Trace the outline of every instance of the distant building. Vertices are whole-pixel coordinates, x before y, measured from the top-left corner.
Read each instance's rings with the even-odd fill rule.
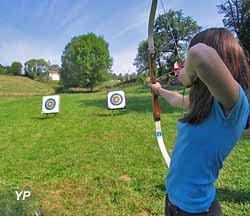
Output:
[[[48,70],[48,74],[51,79],[54,80],[59,81],[60,79],[60,71],[58,70]]]

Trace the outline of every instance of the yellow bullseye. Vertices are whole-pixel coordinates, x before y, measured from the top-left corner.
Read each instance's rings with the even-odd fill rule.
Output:
[[[120,98],[119,100],[119,97],[115,96],[117,97],[114,97],[114,102],[119,102]]]
[[[54,106],[53,105],[53,103],[52,102],[48,102],[48,107]]]

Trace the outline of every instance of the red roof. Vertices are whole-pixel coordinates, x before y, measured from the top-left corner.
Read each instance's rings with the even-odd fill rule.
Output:
[[[57,70],[48,70],[48,74],[59,74],[61,73]]]

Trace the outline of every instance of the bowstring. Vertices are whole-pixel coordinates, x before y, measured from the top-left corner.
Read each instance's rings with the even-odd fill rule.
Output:
[[[173,29],[170,24],[167,14],[163,0],[160,0],[162,9],[163,9],[164,14],[166,14],[167,24],[170,31],[171,36],[174,42],[174,45],[176,49],[177,53],[179,59],[181,59],[181,57],[180,53],[178,49],[178,46],[173,33]],[[184,100],[185,92],[185,88],[183,85],[182,92],[182,109],[181,116],[183,119],[184,115]]]
[[[179,58],[180,60],[181,58],[181,56],[178,49],[178,46],[173,33],[173,29],[170,24],[168,17],[169,16],[166,16],[168,28],[169,28],[171,36],[173,40],[175,48],[176,48],[177,54]],[[164,14],[167,14],[163,1],[164,0],[159,1],[161,2],[161,4]]]

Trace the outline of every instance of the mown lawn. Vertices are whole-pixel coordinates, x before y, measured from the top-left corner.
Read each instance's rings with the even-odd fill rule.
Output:
[[[164,195],[164,186],[167,170],[158,147],[154,132],[151,104],[151,95],[146,88],[138,86],[131,86],[126,88],[128,106],[126,111],[119,111],[112,113],[105,109],[106,91],[90,94],[61,94],[61,112],[58,116],[41,117],[41,96],[24,97],[0,98],[0,176],[0,216],[20,216],[29,215],[36,210],[41,210],[45,216],[64,216],[102,215],[109,216],[116,215],[120,216],[135,215],[141,216],[152,215],[163,215]],[[226,161],[218,183],[218,196],[226,216],[250,216],[250,169],[249,165],[250,145],[249,132],[244,134],[240,142]],[[175,139],[175,127],[176,121],[180,116],[180,110],[171,109],[166,103],[162,101],[162,125],[167,148],[172,151]],[[28,190],[32,191],[32,197],[24,201],[16,201],[15,190],[19,191]]]

